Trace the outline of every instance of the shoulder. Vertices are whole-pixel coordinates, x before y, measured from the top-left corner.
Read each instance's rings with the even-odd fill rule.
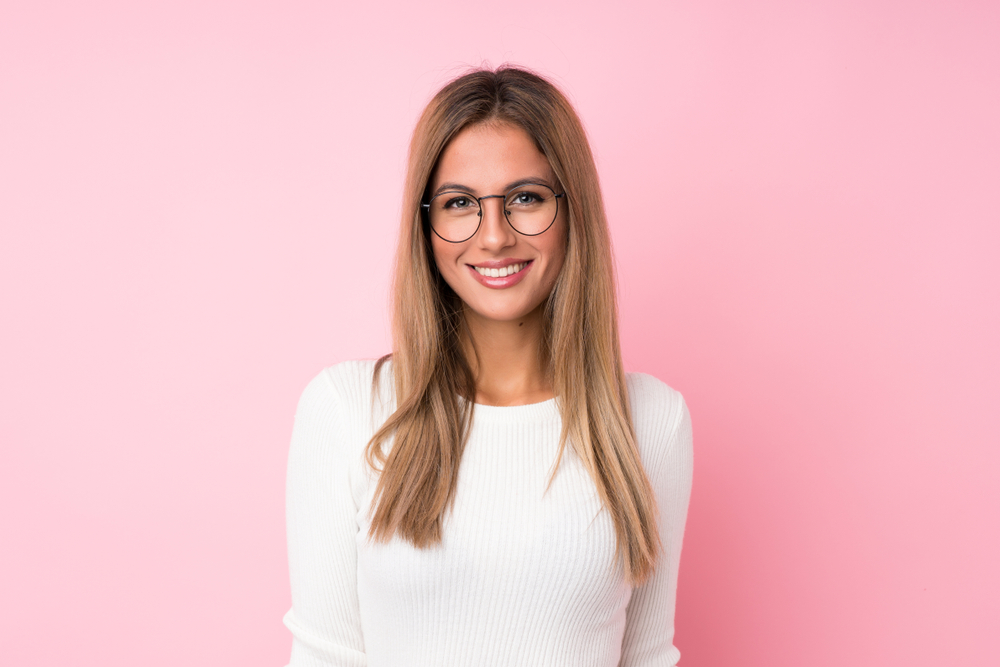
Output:
[[[373,412],[383,412],[375,409],[386,403],[391,385],[391,361],[382,367],[377,392],[373,393],[373,381],[377,360],[352,360],[339,363],[321,370],[307,385],[301,394],[296,412],[296,421],[324,421],[333,422],[341,429],[366,431],[373,418]]]
[[[633,418],[637,428],[640,424],[652,426],[658,430],[671,429],[682,419],[688,410],[682,394],[655,377],[644,373],[627,373],[626,381]]]
[[[331,409],[337,404],[341,403],[343,398],[358,394],[358,390],[367,376],[367,386],[370,393],[372,373],[375,361],[362,360],[360,361],[348,361],[324,368],[307,384],[300,397],[297,415],[304,409],[318,410]]]
[[[374,376],[377,360],[349,360],[324,368],[310,381],[303,392],[300,404],[304,401],[311,405],[317,402],[322,403],[331,399],[337,399],[342,403],[352,404],[360,398],[371,398]],[[391,381],[385,381],[391,377],[391,362],[387,362],[381,370],[379,388],[384,391]]]
[[[655,377],[644,373],[627,373],[626,380],[637,444],[642,459],[648,471],[660,467],[663,462],[668,460],[677,463],[691,458],[692,441],[690,413],[682,394]]]

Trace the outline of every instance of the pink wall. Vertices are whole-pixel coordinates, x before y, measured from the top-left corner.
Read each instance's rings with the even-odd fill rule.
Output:
[[[695,420],[697,471],[681,576],[677,640],[687,666],[995,665],[1000,599],[999,381],[1000,297],[1000,10],[995,2],[814,2],[533,3],[399,3],[360,10],[361,3],[6,3],[0,13],[0,299],[2,322],[0,517],[0,661],[20,665],[283,665],[291,642],[280,620],[289,603],[283,525],[284,463],[295,403],[304,384],[325,364],[387,351],[386,295],[406,143],[417,113],[434,89],[469,63],[512,61],[532,66],[564,85],[586,121],[599,160],[619,258],[626,365],[653,373],[686,393]]]

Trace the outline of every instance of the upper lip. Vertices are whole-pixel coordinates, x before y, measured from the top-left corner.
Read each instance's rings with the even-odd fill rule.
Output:
[[[503,258],[501,259],[489,260],[469,265],[480,268],[499,269],[515,264],[526,263],[531,260],[528,260],[513,258]]]

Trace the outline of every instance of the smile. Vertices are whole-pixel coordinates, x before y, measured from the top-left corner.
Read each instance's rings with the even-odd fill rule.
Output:
[[[496,278],[501,277],[506,277],[517,273],[524,269],[529,263],[525,262],[523,263],[516,263],[500,268],[488,268],[475,266],[471,266],[476,272],[485,277],[491,277]]]
[[[514,286],[521,282],[531,271],[535,260],[521,261],[515,261],[504,264],[506,260],[485,262],[482,264],[492,264],[496,266],[479,266],[467,264],[470,276],[478,283],[490,289],[506,289]],[[503,264],[499,267],[495,264]]]

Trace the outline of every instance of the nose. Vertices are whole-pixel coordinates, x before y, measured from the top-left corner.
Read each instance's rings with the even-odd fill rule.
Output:
[[[486,250],[495,251],[514,245],[516,241],[515,232],[508,222],[504,210],[505,201],[503,197],[497,196],[483,197],[480,203],[480,210],[482,217],[480,228],[476,238],[480,247]]]

